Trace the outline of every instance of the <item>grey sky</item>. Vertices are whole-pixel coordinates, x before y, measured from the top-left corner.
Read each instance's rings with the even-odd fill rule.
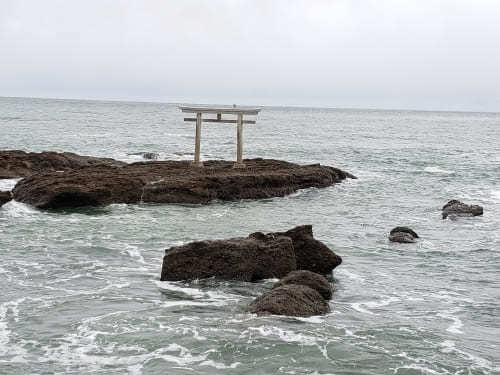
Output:
[[[500,0],[295,0],[156,0],[87,0],[83,1],[55,0],[0,0],[0,96],[27,96],[110,99],[285,105],[307,105],[337,107],[399,108],[500,111]]]

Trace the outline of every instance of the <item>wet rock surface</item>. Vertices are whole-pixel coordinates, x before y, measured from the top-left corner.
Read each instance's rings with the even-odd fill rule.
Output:
[[[291,284],[287,284],[275,288],[258,297],[246,307],[246,312],[255,313],[261,315],[271,314],[276,315],[282,315],[303,317],[307,317],[315,315],[324,315],[330,311],[328,303],[319,292],[305,285]]]
[[[284,285],[296,284],[297,285],[303,285],[315,290],[325,299],[328,300],[332,298],[333,293],[333,289],[331,285],[327,279],[323,276],[313,272],[304,270],[296,270],[298,271],[293,271],[288,274],[274,285],[272,289],[278,288]]]
[[[321,242],[312,238],[312,225],[303,225],[286,232],[278,232],[265,234],[260,232],[252,233],[247,237],[233,238],[225,240],[199,241],[166,249],[163,261],[161,276],[162,281],[190,280],[213,277],[228,280],[254,281],[266,278],[280,278],[299,268],[298,258],[305,257],[310,253],[312,258],[322,255],[328,260],[331,253],[335,262],[323,268],[328,273],[341,262],[341,258]],[[301,242],[296,243],[294,238],[287,234],[292,233],[298,237],[299,232],[309,236],[308,240],[315,245],[304,249]],[[305,284],[307,278],[311,279],[310,285],[319,285],[318,280],[314,281],[312,276],[302,273],[295,276],[295,280],[303,279]]]
[[[122,166],[106,165],[86,166],[71,170],[42,172],[25,178],[16,185],[13,191],[14,199],[44,209],[104,205],[114,203],[178,203],[207,204],[214,200],[260,199],[288,195],[300,189],[313,187],[320,188],[326,187],[348,178],[356,178],[350,174],[339,169],[317,164],[303,166],[283,161],[268,159],[245,159],[246,168],[233,168],[233,162],[225,161],[204,161],[205,168],[192,167],[190,161],[157,161],[133,163]],[[322,267],[315,259],[316,268]],[[305,245],[309,240],[304,240]]]
[[[389,239],[391,242],[406,243],[414,243],[417,238],[419,238],[418,234],[414,231],[411,229],[407,227],[395,227],[390,231],[389,235]]]
[[[12,200],[12,196],[10,191],[0,191],[0,207],[4,204]]]
[[[42,152],[38,153],[30,152],[26,152],[18,150],[13,150],[9,151],[0,151],[0,179],[26,177],[40,172],[59,171],[64,171],[83,167],[100,165],[117,166],[122,166],[127,163],[108,158],[101,158],[89,156],[83,156],[68,152],[59,153],[55,152]]]
[[[451,217],[467,217],[478,216],[483,215],[483,207],[478,205],[471,205],[465,204],[460,201],[456,200],[451,200],[443,206],[442,211],[442,218],[445,219],[450,216]]]
[[[312,225],[302,225],[282,233],[274,233],[277,235],[283,235],[291,238],[292,239],[297,261],[297,269],[310,271],[321,274],[326,274],[331,272],[336,267],[342,263],[342,258],[336,254],[323,243],[313,237]]]
[[[296,269],[295,256],[291,239],[283,236],[265,235],[261,233],[255,233],[245,238],[236,238],[225,240],[217,240],[192,242],[182,246],[171,247],[165,251],[161,275],[161,281],[191,280],[213,277],[218,279],[229,280],[254,281],[266,278],[272,278],[281,277]]]

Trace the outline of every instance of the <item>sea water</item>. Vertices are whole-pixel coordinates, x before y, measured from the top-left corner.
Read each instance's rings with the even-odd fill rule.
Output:
[[[282,159],[303,164],[318,163],[339,167],[359,177],[325,189],[307,189],[283,198],[216,203],[204,206],[183,205],[122,204],[57,212],[43,212],[13,200],[0,209],[0,374],[57,373],[138,374],[499,374],[500,366],[500,114],[264,107],[255,124],[244,126],[244,156]],[[344,258],[334,273],[335,293],[327,316],[307,318],[259,317],[244,312],[245,305],[272,286],[276,279],[253,283],[207,280],[187,282],[159,282],[164,249],[195,240],[245,236],[254,231],[283,231],[302,224],[312,224],[315,236]],[[173,104],[2,98],[0,102],[0,149],[70,151],[87,155],[111,157],[129,162],[142,160],[138,152],[157,152],[161,159],[191,159],[194,146],[194,127]],[[227,124],[203,124],[201,149],[203,159],[235,159],[236,128]],[[442,221],[440,209],[450,198],[484,206],[484,216]],[[396,225],[408,225],[422,237],[417,244],[389,244],[387,234]],[[0,190],[11,189],[18,180],[0,180]]]

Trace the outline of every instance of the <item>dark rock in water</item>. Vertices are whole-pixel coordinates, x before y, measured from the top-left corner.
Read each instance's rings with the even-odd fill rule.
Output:
[[[389,236],[389,240],[393,242],[406,243],[414,243],[416,238],[420,238],[419,237],[416,232],[411,229],[407,227],[395,227],[395,228],[391,230]]]
[[[156,160],[159,159],[159,155],[158,153],[150,152],[145,152],[147,153],[143,153],[142,155],[144,159],[152,160]]]
[[[104,205],[114,203],[181,203],[206,204],[214,200],[259,199],[287,195],[304,188],[314,187],[321,188],[340,182],[346,178],[356,178],[350,174],[339,169],[316,164],[303,166],[283,161],[268,159],[248,159],[244,161],[246,168],[233,168],[234,163],[227,161],[204,161],[205,168],[192,167],[188,161],[157,161],[133,163],[118,167],[107,165],[90,166],[64,172],[44,172],[25,178],[16,185],[13,191],[14,199],[43,209],[58,208],[67,208],[91,205]],[[327,269],[317,259],[313,261],[317,268]],[[314,241],[300,235],[305,245]]]
[[[311,258],[323,256],[326,262],[336,260],[335,264],[331,263],[329,267],[324,267],[325,273],[330,272],[332,268],[339,264],[338,257],[327,247],[319,241],[313,239],[311,226],[298,226],[287,232],[266,234],[259,232],[253,233],[245,238],[235,238],[223,240],[193,242],[182,246],[173,247],[165,251],[161,276],[161,280],[187,280],[214,277],[221,279],[251,281],[267,278],[282,277],[299,268],[297,260],[301,257],[305,257],[309,251]],[[306,249],[301,247],[301,242],[296,244],[294,238],[288,234],[293,233],[296,239],[301,231],[311,237],[307,240],[315,245]],[[315,274],[303,270],[304,274],[295,275],[295,279],[307,280],[307,274]],[[313,275],[308,277],[313,280]]]
[[[159,154],[154,152],[139,152],[135,153],[131,153],[127,155],[129,155],[140,156],[148,160],[155,160],[159,159]]]
[[[445,219],[449,216],[454,216],[467,217],[478,216],[483,215],[483,207],[478,205],[468,205],[461,202],[457,200],[451,200],[443,206],[442,211],[442,218]]]
[[[330,311],[327,301],[315,290],[307,286],[294,284],[287,284],[273,289],[258,297],[246,307],[246,312],[255,313],[260,315],[267,314],[295,316],[306,317],[316,315],[323,315]]]
[[[272,289],[278,288],[284,285],[294,284],[299,285],[303,285],[311,288],[317,291],[324,299],[328,300],[332,298],[333,290],[332,286],[325,277],[316,273],[310,271],[302,270],[296,270],[298,271],[293,271],[288,274],[274,285]]]
[[[12,200],[12,196],[10,191],[0,191],[0,207],[4,204]]]
[[[90,166],[104,165],[111,166],[121,166],[127,164],[116,160],[108,158],[102,158],[87,156],[83,156],[68,152],[61,153],[53,152],[29,153],[17,150],[10,151],[0,151],[0,178],[11,178],[26,177],[41,172],[65,171]]]
[[[283,236],[265,235],[261,233],[256,233],[244,238],[234,238],[226,240],[219,240],[192,242],[182,246],[171,247],[165,251],[161,275],[161,281],[191,280],[213,277],[218,279],[231,280],[254,281],[266,278],[281,277],[296,269],[295,256],[291,239]]]
[[[342,258],[336,254],[323,243],[313,237],[312,225],[302,225],[282,233],[274,233],[277,235],[282,235],[290,237],[292,239],[297,261],[297,269],[302,270],[306,270],[321,274],[326,274],[331,272],[336,267],[342,263]]]

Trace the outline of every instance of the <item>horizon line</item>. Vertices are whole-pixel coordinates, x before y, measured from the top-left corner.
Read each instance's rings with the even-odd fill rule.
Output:
[[[468,113],[472,114],[477,113],[500,114],[500,111],[488,111],[466,110],[427,109],[403,108],[386,108],[364,107],[341,107],[314,105],[305,105],[297,104],[289,105],[287,104],[271,105],[258,104],[259,107],[266,108],[285,108],[320,109],[358,111],[383,111],[394,112],[398,111],[409,112],[430,112],[453,113]],[[187,104],[208,105],[222,105],[222,103],[201,103],[177,101],[138,100],[140,99],[131,100],[117,99],[101,99],[87,98],[65,97],[11,96],[4,96],[0,95],[0,99],[35,99],[48,100],[71,101],[105,102],[124,103],[160,104],[175,105]],[[242,106],[253,106],[257,104],[239,104]]]

